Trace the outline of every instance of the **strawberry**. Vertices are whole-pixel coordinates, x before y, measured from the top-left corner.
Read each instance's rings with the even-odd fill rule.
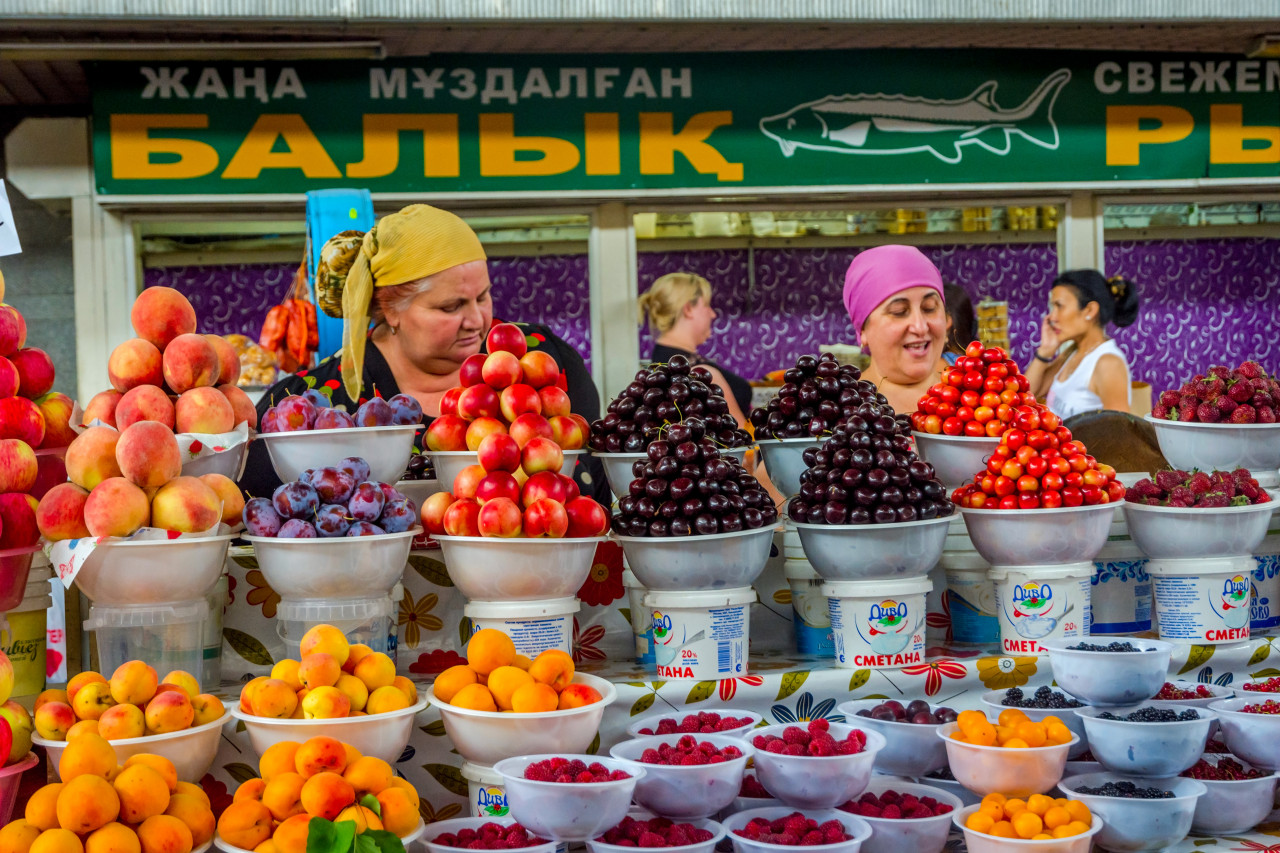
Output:
[[[1256,422],[1267,424],[1276,423],[1277,417],[1274,407],[1265,406],[1257,409],[1256,416]]]
[[[1251,399],[1250,404],[1256,409],[1265,406],[1270,407],[1274,405],[1274,401],[1271,395],[1265,392],[1256,392]]]
[[[1217,376],[1225,381],[1230,375],[1232,370],[1224,365],[1214,365],[1210,367],[1208,372],[1210,376]]]
[[[1224,380],[1219,377],[1212,376],[1196,384],[1197,386],[1196,393],[1203,399],[1211,399],[1220,395],[1225,392],[1226,384]]]
[[[1175,488],[1184,485],[1190,476],[1187,472],[1174,469],[1166,469],[1156,473],[1155,478],[1155,485],[1164,493],[1170,492]]]
[[[1208,493],[1213,488],[1213,483],[1209,475],[1204,472],[1198,471],[1193,473],[1186,483],[1187,487],[1195,494],[1200,495]]]
[[[1205,508],[1221,508],[1230,506],[1231,502],[1223,492],[1212,492],[1207,494],[1201,495],[1195,506]]]
[[[1240,381],[1238,380],[1229,385],[1227,393],[1230,398],[1238,403],[1246,403],[1253,395],[1253,390],[1250,384],[1246,381]]]
[[[1191,506],[1195,505],[1197,495],[1185,486],[1180,485],[1170,490],[1168,499],[1170,505]]]
[[[1158,498],[1163,497],[1164,491],[1150,479],[1144,479],[1139,481],[1127,490],[1126,495],[1126,500],[1135,500],[1150,497]]]
[[[1245,361],[1237,370],[1249,379],[1266,377],[1267,374],[1260,364],[1255,361]]]
[[[1181,422],[1191,422],[1195,420],[1199,401],[1193,397],[1188,396],[1184,398],[1184,402],[1177,410],[1178,417],[1176,418]]]
[[[1221,414],[1217,407],[1210,403],[1206,402],[1199,405],[1195,411],[1195,419],[1204,423],[1215,423],[1221,420]]]
[[[1168,390],[1163,392],[1159,395],[1158,402],[1167,408],[1172,408],[1176,407],[1180,404],[1181,396],[1179,391]]]
[[[1240,405],[1229,396],[1224,395],[1217,398],[1214,403],[1219,410],[1223,417],[1229,414]]]
[[[1257,419],[1256,411],[1252,405],[1241,405],[1230,414],[1230,423],[1244,424],[1255,423]]]

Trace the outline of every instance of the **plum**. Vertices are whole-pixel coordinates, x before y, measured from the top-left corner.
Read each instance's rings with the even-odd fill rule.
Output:
[[[316,430],[355,428],[355,421],[347,412],[341,409],[331,407],[320,410],[317,415],[313,427]]]
[[[393,416],[392,409],[385,399],[378,397],[373,397],[359,407],[355,416],[356,425],[360,427],[374,427],[391,425]]]
[[[299,395],[290,395],[281,400],[276,406],[276,421],[277,431],[286,432],[310,430],[314,423],[317,411],[314,405],[304,397]]]
[[[340,504],[345,505],[350,498],[356,485],[354,478],[347,472],[335,467],[324,467],[316,470],[309,481],[316,491],[321,502],[325,504]]]
[[[356,483],[360,483],[369,480],[371,475],[371,470],[368,462],[364,459],[360,457],[347,457],[340,461],[336,467],[352,476]]]
[[[357,521],[351,525],[346,535],[347,537],[370,536],[382,535],[386,532],[380,527],[372,522],[364,521]]]
[[[318,410],[322,410],[331,407],[332,403],[329,397],[322,392],[314,388],[310,388],[301,395]]]
[[[422,421],[423,411],[421,406],[415,398],[405,394],[397,394],[387,401],[391,411],[391,424],[396,425],[419,425]]]
[[[272,503],[275,510],[281,518],[294,519],[304,519],[311,518],[315,513],[319,505],[319,497],[314,487],[309,484],[298,481],[282,484],[272,495]]]
[[[388,533],[397,533],[404,532],[414,525],[417,519],[416,507],[407,499],[389,501],[384,507],[381,516],[378,521],[379,525]]]
[[[283,522],[275,508],[271,499],[258,497],[247,501],[244,507],[242,516],[249,534],[254,536],[269,537],[274,537],[278,535]]]
[[[317,538],[317,532],[315,527],[309,522],[295,518],[287,520],[281,527],[278,538],[291,538],[312,539]]]
[[[345,536],[350,527],[350,521],[346,507],[338,504],[326,504],[317,511],[315,525],[316,531],[321,538],[332,538]]]
[[[348,515],[356,521],[376,522],[380,517],[386,502],[385,497],[378,483],[367,481],[357,484],[348,502]]]

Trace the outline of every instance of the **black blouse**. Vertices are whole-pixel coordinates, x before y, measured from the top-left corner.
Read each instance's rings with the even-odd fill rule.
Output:
[[[660,363],[669,361],[672,355],[685,355],[693,365],[701,364],[717,369],[723,375],[728,386],[728,390],[738,405],[744,417],[748,417],[752,408],[752,390],[750,384],[746,379],[695,353],[661,344],[655,342],[651,361]]]

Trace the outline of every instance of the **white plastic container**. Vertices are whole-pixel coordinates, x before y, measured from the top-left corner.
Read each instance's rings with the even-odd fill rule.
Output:
[[[588,578],[599,543],[605,541],[605,537],[551,539],[519,537],[510,539],[473,536],[441,536],[432,537],[442,548],[442,559],[455,586],[468,600],[491,601],[536,601],[573,596]]]
[[[953,644],[990,646],[998,642],[1000,633],[994,584],[988,575],[989,565],[975,552],[944,552],[938,564],[944,570],[946,581],[945,594],[951,619],[952,639]]]
[[[254,547],[255,556],[266,582],[282,597],[296,600],[339,599],[363,599],[392,589],[402,577],[414,538],[422,533],[422,528],[416,526],[407,531],[373,536],[305,539],[244,536]]]
[[[786,817],[797,809],[790,806],[772,805],[766,807],[744,810],[726,817],[723,824],[734,853],[787,853],[797,848],[789,846],[753,841],[741,835],[736,834],[736,830],[742,830],[752,819],[761,818],[770,822]],[[849,839],[845,841],[831,844],[815,845],[808,849],[815,850],[819,853],[859,853],[862,846],[871,836],[871,826],[862,818],[839,809],[813,809],[807,808],[803,810],[804,816],[820,824],[833,820],[840,823]]]
[[[1253,572],[1250,623],[1252,632],[1268,630],[1280,625],[1280,530],[1273,515],[1272,528],[1253,554],[1256,566]]]
[[[609,751],[610,756],[643,769],[645,773],[637,784],[633,797],[638,806],[673,820],[701,819],[715,814],[732,803],[740,790],[747,762],[757,752],[750,744],[731,734],[697,735],[700,743],[707,742],[721,749],[731,746],[740,750],[740,757],[727,759],[719,763],[690,766],[640,763],[644,750],[657,748],[662,744],[673,744],[680,739],[672,735],[638,737],[616,743]]]
[[[1256,564],[1251,556],[1218,559],[1186,560],[1151,560],[1146,569],[1153,579],[1155,605],[1160,639],[1201,644],[1220,644],[1248,640],[1250,636],[1250,608],[1251,574]]]
[[[223,638],[223,613],[228,601],[229,591],[228,577],[225,573],[220,576],[212,591],[206,597],[208,616],[204,623],[204,645],[202,653],[203,683],[210,685],[220,685],[222,680],[221,665]]]
[[[1100,817],[1093,815],[1089,831],[1064,838],[1038,841],[1004,838],[975,831],[966,826],[966,819],[979,809],[981,805],[971,805],[955,812],[952,821],[963,835],[965,849],[970,853],[1089,853],[1093,846],[1093,838],[1105,825]]]
[[[648,591],[643,603],[652,610],[652,619],[656,670],[659,677],[669,679],[715,680],[727,677],[742,677],[748,673],[748,646],[750,607],[758,598],[753,587],[701,592]]]
[[[825,582],[806,560],[787,558],[784,562],[784,574],[791,591],[792,621],[796,650],[801,654],[829,657],[836,653],[827,597],[821,590]],[[788,531],[787,536],[796,535]]]
[[[118,761],[122,763],[136,754],[155,754],[169,759],[175,766],[178,780],[198,784],[212,765],[217,753],[223,727],[232,717],[225,711],[217,720],[180,731],[134,738],[110,740]],[[61,756],[67,745],[66,741],[51,741],[34,734],[31,742],[47,750],[50,765],[56,778]]]
[[[245,723],[251,746],[259,756],[273,745],[282,741],[304,742],[310,738],[321,734],[330,736],[352,746],[363,755],[378,757],[392,764],[398,761],[408,742],[417,715],[427,707],[428,700],[422,697],[416,704],[404,709],[367,716],[332,719],[281,719],[261,717],[245,714],[236,707],[230,709],[231,716]]]
[[[1068,565],[1037,568],[1015,568],[993,567],[988,574],[995,585],[1001,647],[1005,654],[1042,655],[1047,653],[1040,641],[1049,638],[1065,638],[1089,636],[1091,628],[1091,581],[1094,571],[1093,562],[1083,562]]]
[[[224,570],[228,548],[233,538],[230,534],[173,539],[129,540],[111,538],[98,544],[75,577],[75,585],[96,605],[131,606],[193,601],[209,593]]]
[[[541,601],[493,602],[471,601],[464,606],[464,613],[471,621],[473,634],[484,628],[492,628],[503,632],[512,639],[517,652],[532,659],[545,650],[557,649],[571,654],[574,615],[581,609],[577,598],[569,597]]]
[[[1112,526],[1112,533],[1094,561],[1095,570],[1091,580],[1092,634],[1131,634],[1152,630],[1152,583],[1146,569],[1148,561],[1145,555],[1129,537],[1124,515],[1119,515]]]
[[[784,527],[783,544],[783,555],[785,560],[805,560],[805,554],[798,530],[793,523],[787,520]]]
[[[91,605],[88,619],[83,624],[84,630],[94,632],[98,654],[98,671],[111,672],[130,660],[144,660],[161,673],[184,669],[204,685],[203,666],[205,622],[208,617],[208,605],[204,599],[184,603],[143,605],[134,607]]]
[[[502,818],[508,816],[509,810],[502,776],[490,767],[470,762],[463,762],[460,773],[468,783],[470,816],[480,818]]]
[[[300,643],[304,634],[318,624],[328,624],[339,628],[351,643],[363,643],[376,652],[382,652],[394,656],[396,649],[396,609],[402,594],[364,599],[330,600],[281,600],[277,606],[276,630],[285,645],[287,657],[296,660],[300,659]]]
[[[897,667],[921,663],[924,659],[926,596],[933,584],[926,576],[895,581],[829,581],[822,586],[822,593],[827,597],[834,642],[834,657],[837,668],[876,668]]]
[[[345,457],[361,457],[368,461],[371,471],[370,480],[394,484],[404,474],[411,454],[416,433],[424,427],[419,425],[389,426],[362,427],[277,433],[261,433],[255,438],[264,443],[277,476],[284,482],[296,480],[304,470],[333,464]]]
[[[512,757],[498,762],[494,768],[503,776],[513,817],[535,835],[557,841],[582,841],[593,838],[619,823],[627,814],[637,782],[645,776],[644,768],[614,759],[585,755],[558,756],[554,753]],[[600,782],[568,784],[524,779],[524,771],[529,765],[553,757],[580,758],[586,763],[598,762],[610,771],[621,770],[631,775],[627,778]]]
[[[650,665],[655,663],[652,628],[652,618],[650,609],[644,605],[644,597],[647,591],[635,576],[628,568],[623,571],[623,583],[628,593],[629,615],[635,642],[636,662],[642,665]]]

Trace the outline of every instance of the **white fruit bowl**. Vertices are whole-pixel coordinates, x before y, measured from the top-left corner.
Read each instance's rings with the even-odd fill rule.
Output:
[[[478,456],[476,451],[421,451],[430,460],[438,481],[442,484],[441,490],[452,492],[456,476],[467,467],[478,464]],[[563,462],[559,472],[566,476],[572,476],[578,461],[586,452],[586,450],[563,450]]]
[[[687,732],[678,732],[665,735],[645,735],[640,730],[647,728],[655,731],[663,719],[673,719],[678,726],[683,718],[690,714],[696,715],[697,711],[691,709],[684,712],[677,712],[653,714],[628,723],[626,731],[631,738],[655,736],[659,737],[678,738]],[[747,718],[749,722],[737,728],[719,732],[715,734],[731,734],[740,736],[749,732],[763,720],[762,716],[755,712],[745,710],[721,708],[710,709],[722,718],[732,717],[738,719]],[[700,738],[703,733],[689,732],[688,733]]]
[[[922,776],[947,766],[945,745],[936,737],[936,729],[941,725],[917,724],[904,721],[884,720],[858,715],[858,710],[870,711],[882,703],[879,699],[849,700],[839,704],[837,709],[850,723],[881,734],[887,744],[875,755],[875,772],[895,776],[911,777]],[[936,711],[939,705],[930,704],[930,712]]]
[[[1219,470],[1230,471],[1241,467],[1249,469],[1263,487],[1273,487],[1280,484],[1280,424],[1213,424],[1171,421],[1147,415],[1143,418],[1153,425],[1162,455],[1175,469],[1189,471],[1196,469],[1206,471]]]
[[[1070,648],[1082,644],[1096,644],[1088,637],[1044,639],[1040,644],[1047,650],[1050,664],[1057,685],[1069,695],[1089,705],[1105,707],[1127,706],[1143,702],[1160,690],[1164,683],[1174,647],[1171,642],[1138,638],[1125,640],[1140,650],[1133,652],[1089,651]]]
[[[975,831],[964,825],[967,818],[979,809],[981,805],[973,805],[954,812],[953,823],[962,832],[967,853],[1089,853],[1093,845],[1093,838],[1103,827],[1103,819],[1093,814],[1090,831],[1074,836],[1058,839],[1036,841],[1018,838],[1004,838]]]
[[[418,702],[405,709],[373,715],[332,719],[274,719],[247,714],[234,707],[230,708],[230,715],[245,724],[253,750],[260,756],[271,746],[282,741],[304,742],[310,738],[320,735],[330,736],[354,747],[362,754],[380,758],[394,765],[401,755],[408,742],[416,715],[426,708],[427,698],[421,698]],[[420,694],[429,688],[419,687]]]
[[[934,467],[936,477],[942,482],[949,492],[972,481],[975,474],[986,470],[987,462],[1000,442],[1001,438],[954,436],[913,431],[912,435],[920,458]]]
[[[747,762],[757,751],[734,735],[694,735],[699,743],[708,742],[719,748],[732,746],[741,751],[741,756],[718,763],[691,766],[650,764],[639,761],[645,750],[658,748],[662,744],[674,744],[680,739],[678,735],[643,736],[615,744],[609,751],[610,756],[643,769],[645,773],[637,784],[633,798],[641,807],[673,820],[700,819],[716,814],[735,800],[742,784]]]
[[[725,818],[723,825],[733,846],[734,853],[790,853],[797,850],[812,851],[819,853],[857,853],[872,834],[871,826],[862,818],[838,809],[801,809],[804,816],[815,821],[820,825],[830,820],[836,820],[842,825],[847,835],[852,836],[849,840],[836,843],[801,847],[789,846],[753,841],[736,833],[757,817],[771,822],[788,816],[798,810],[789,806],[770,806],[762,808],[745,810]]]
[[[650,590],[710,590],[749,587],[766,568],[777,524],[753,529],[724,533],[675,537],[635,537],[613,534],[612,538],[622,546],[628,566],[642,586]]]
[[[634,479],[633,468],[634,462],[647,459],[647,452],[617,453],[592,452],[593,456],[601,461],[607,481],[615,498],[620,498],[628,494],[630,483]],[[720,457],[731,457],[743,464],[748,447],[739,448],[720,448]]]
[[[1164,722],[1136,722],[1100,718],[1100,714],[1110,711],[1119,717],[1138,710],[1145,705],[1113,709],[1090,707],[1075,709],[1083,721],[1088,735],[1091,753],[1104,768],[1115,773],[1146,777],[1163,778],[1176,776],[1196,763],[1203,751],[1209,736],[1211,724],[1217,715],[1212,709],[1196,708],[1199,719]],[[1177,713],[1184,709],[1174,705],[1163,706]]]
[[[925,574],[936,565],[943,552],[952,515],[933,519],[883,524],[838,525],[791,523],[798,531],[806,558],[816,572],[826,580],[839,581],[887,580],[913,577]]]
[[[1280,715],[1251,713],[1240,710],[1246,705],[1261,704],[1271,697],[1266,694],[1256,696],[1242,695],[1210,703],[1209,709],[1217,714],[1224,741],[1231,754],[1256,767],[1272,771],[1280,771]]]
[[[758,748],[754,759],[756,776],[761,785],[784,804],[803,810],[833,808],[861,794],[869,781],[877,753],[886,746],[886,737],[869,727],[861,730],[866,737],[864,751],[849,755],[818,756],[772,753]],[[771,735],[777,737],[783,736],[789,724],[777,724],[756,729],[741,736],[741,740],[751,746],[755,737]],[[843,740],[859,726],[831,723],[829,729],[830,735],[837,740]]]
[[[674,821],[678,823],[687,823],[711,833],[712,837],[703,842],[664,848],[667,853],[713,853],[718,843],[725,838],[726,831],[720,824],[712,820],[699,819]],[[588,838],[586,842],[588,853],[632,853],[637,848],[618,844],[610,844],[596,838]],[[630,816],[638,820],[646,820],[655,816],[647,813],[633,811]]]
[[[914,853],[941,853],[946,844],[951,826],[953,813],[964,806],[959,797],[940,788],[883,776],[874,776],[865,790],[878,796],[888,791],[912,795],[918,798],[931,797],[940,803],[951,806],[950,812],[925,818],[910,818],[900,819],[859,816],[872,828],[872,836],[863,844],[862,853],[900,853],[905,850]]]
[[[986,746],[954,740],[950,736],[959,729],[957,723],[948,723],[936,728],[936,736],[944,740],[950,768],[957,781],[966,788],[981,795],[997,793],[1024,798],[1034,793],[1044,793],[1052,789],[1062,777],[1070,748],[1080,739],[1075,734],[1068,743],[1021,749],[1012,749],[996,746]]]
[[[987,691],[981,695],[980,700],[989,718],[996,718],[1004,710],[1011,708],[1021,711],[1033,722],[1039,722],[1048,716],[1055,716],[1080,739],[1072,748],[1068,754],[1068,761],[1088,751],[1087,735],[1082,719],[1074,713],[1075,708],[1034,708],[1003,705],[1003,700],[1006,694],[1006,689]]]
[[[253,546],[259,567],[271,588],[286,600],[366,598],[393,589],[403,573],[414,538],[423,531],[419,526],[406,531],[372,536],[306,539],[244,536]]]
[[[447,734],[460,755],[466,760],[475,764],[492,765],[502,759],[543,750],[566,754],[584,753],[597,734],[605,708],[617,699],[617,688],[607,680],[577,671],[571,683],[592,686],[602,695],[601,701],[571,709],[529,713],[518,713],[481,711],[453,706],[438,699],[431,688],[425,689],[426,700],[439,711]]]
[[[1196,805],[1207,789],[1201,782],[1188,778],[1152,779],[1104,772],[1076,776],[1062,780],[1058,785],[1067,797],[1083,802],[1091,812],[1103,820],[1103,827],[1096,840],[1100,848],[1116,853],[1157,853],[1170,847],[1186,837],[1191,828]],[[1128,798],[1079,793],[1081,787],[1096,788],[1107,782],[1129,781],[1140,788],[1151,787],[1173,793],[1173,798],[1148,799]]]
[[[178,780],[197,784],[212,765],[217,753],[223,727],[232,717],[229,708],[218,720],[177,732],[109,741],[120,764],[136,754],[156,754],[168,759],[175,765]],[[50,766],[56,775],[61,756],[67,745],[67,741],[53,741],[33,734],[32,743],[47,750]]]
[[[216,535],[167,539],[135,540],[108,538],[101,540],[85,561],[75,578],[75,585],[96,605],[123,606],[185,602],[203,599],[224,571],[227,552],[234,535]]]
[[[1272,516],[1278,504],[1273,500],[1261,504],[1218,508],[1188,508],[1153,506],[1126,501],[1122,504],[1124,516],[1132,540],[1149,559],[1195,559],[1252,554],[1266,536]]]
[[[368,461],[371,471],[370,480],[395,484],[405,472],[417,432],[424,428],[420,425],[396,426],[364,427],[258,434],[257,439],[264,442],[277,476],[285,483],[298,479],[304,470],[334,465],[345,457],[360,457]]]
[[[1012,567],[1030,566],[1045,567],[1093,561],[1106,543],[1118,502],[1096,505],[1054,509],[1009,510],[961,509],[971,541],[981,557],[993,566]]]
[[[803,457],[804,451],[811,447],[819,447],[824,439],[804,437],[802,438],[770,439],[759,440],[757,444],[770,480],[783,496],[792,496],[799,492],[801,475],[807,467]]]
[[[435,842],[436,838],[447,833],[455,834],[464,829],[478,830],[482,826],[493,823],[506,827],[517,826],[517,821],[508,815],[501,817],[467,817],[434,822],[425,828],[422,843],[430,853],[458,853],[460,848],[446,846]],[[557,845],[553,840],[520,849],[522,853],[555,853]]]
[[[472,601],[533,601],[574,596],[589,576],[597,546],[607,537],[567,538],[509,538],[433,535],[432,539],[441,545],[443,559],[451,580],[464,597]]]
[[[511,757],[498,762],[493,769],[502,775],[511,816],[536,835],[558,841],[583,841],[597,836],[616,825],[627,815],[637,782],[646,774],[644,768],[614,759],[587,755],[550,753]],[[610,771],[621,770],[630,774],[629,778],[602,782],[578,783],[558,783],[524,779],[524,772],[528,765],[554,757],[577,758],[588,764],[598,762]]]
[[[247,458],[250,439],[226,450],[184,461],[182,465],[182,475],[187,476],[200,476],[211,473],[217,473],[237,482],[242,476]]]
[[[196,848],[192,853],[206,853],[212,843],[225,853],[252,853],[254,852],[230,844],[222,840],[220,836],[215,832],[213,840],[200,847]],[[421,838],[426,830],[427,826],[420,819],[417,827],[400,840],[406,851],[412,850],[414,842]],[[542,848],[530,848],[524,853],[532,853],[536,851],[543,853]],[[432,824],[433,827],[440,824]]]
[[[1278,778],[1275,773],[1253,779],[1231,780],[1199,780],[1206,790],[1205,794],[1197,800],[1191,830],[1201,835],[1237,835],[1245,833],[1264,820],[1272,809]],[[1203,755],[1203,760],[1215,765],[1228,755]],[[1241,762],[1246,770],[1254,769],[1249,763]]]

